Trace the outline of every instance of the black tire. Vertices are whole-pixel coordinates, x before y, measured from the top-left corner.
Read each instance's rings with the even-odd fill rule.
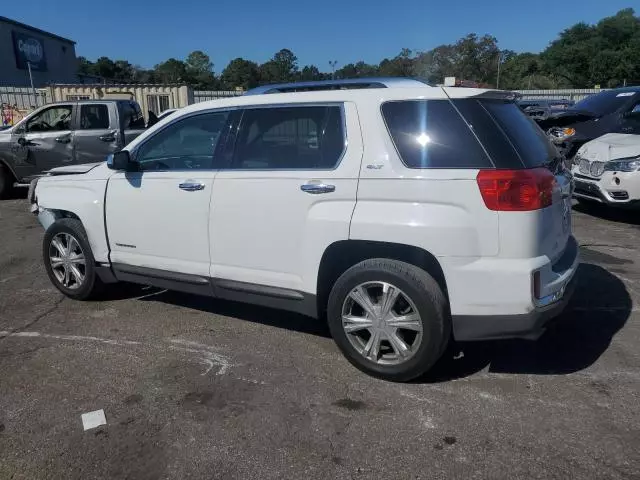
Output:
[[[13,179],[12,175],[5,166],[0,163],[0,199],[4,199],[8,197],[10,192],[12,188]]]
[[[96,274],[95,261],[85,230],[82,224],[79,220],[71,218],[64,218],[58,220],[49,227],[45,233],[43,241],[43,259],[46,271],[53,285],[67,297],[77,300],[86,300],[98,298],[104,289],[104,284]],[[76,288],[68,288],[60,282],[54,273],[49,254],[52,240],[60,233],[67,233],[77,240],[85,257],[84,274],[84,281]]]
[[[404,262],[387,259],[376,258],[364,261],[352,267],[342,274],[333,287],[328,300],[327,319],[331,333],[338,346],[349,361],[360,370],[374,376],[390,381],[405,382],[421,376],[433,366],[445,351],[450,337],[451,323],[445,295],[435,279],[421,268]],[[385,282],[397,287],[410,298],[419,314],[422,325],[422,340],[412,357],[402,363],[391,365],[382,365],[366,358],[350,342],[342,325],[342,311],[345,300],[356,287],[367,282]]]

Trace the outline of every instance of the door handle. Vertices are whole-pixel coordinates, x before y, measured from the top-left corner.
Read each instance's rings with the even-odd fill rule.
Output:
[[[99,136],[98,139],[105,142],[113,142],[116,140],[115,135],[116,134],[115,130],[104,135]]]
[[[307,183],[309,184],[304,184],[299,187],[303,192],[311,194],[317,194],[330,193],[335,191],[335,187],[336,186],[322,183]]]
[[[183,183],[179,184],[179,188],[182,190],[187,191],[198,191],[202,190],[206,187],[203,183],[193,182],[188,181]]]
[[[65,136],[56,137],[55,140],[58,143],[67,144],[71,142],[71,140],[70,135],[63,135]]]

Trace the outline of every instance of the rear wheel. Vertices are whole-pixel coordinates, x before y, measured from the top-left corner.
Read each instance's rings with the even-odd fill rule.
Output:
[[[57,221],[46,230],[43,245],[43,259],[48,276],[56,288],[68,297],[79,300],[94,298],[102,291],[103,285],[95,270],[95,261],[82,223],[76,219],[65,218]]]
[[[446,348],[450,330],[450,323],[447,313],[445,296],[436,281],[425,271],[413,265],[389,259],[370,259],[353,266],[340,277],[331,291],[328,307],[328,321],[333,338],[349,361],[362,371],[392,381],[408,381],[421,375],[431,368]]]

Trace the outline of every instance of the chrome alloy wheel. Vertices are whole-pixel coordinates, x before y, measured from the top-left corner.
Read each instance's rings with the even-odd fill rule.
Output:
[[[49,247],[49,259],[52,270],[57,280],[63,287],[74,290],[79,288],[83,285],[86,275],[86,262],[84,253],[77,239],[72,235],[68,233],[59,233],[52,238]]]
[[[416,352],[422,343],[423,333],[421,318],[416,306],[407,294],[390,283],[376,281],[361,284],[354,288],[345,299],[342,309],[342,326],[351,345],[363,356],[370,361],[380,365],[395,365],[407,362]]]

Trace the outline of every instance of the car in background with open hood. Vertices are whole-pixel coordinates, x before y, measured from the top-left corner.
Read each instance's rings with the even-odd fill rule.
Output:
[[[590,96],[561,112],[547,118],[536,120],[540,127],[544,130],[567,158],[572,159],[583,144],[609,133],[640,134],[640,86],[609,90]]]

